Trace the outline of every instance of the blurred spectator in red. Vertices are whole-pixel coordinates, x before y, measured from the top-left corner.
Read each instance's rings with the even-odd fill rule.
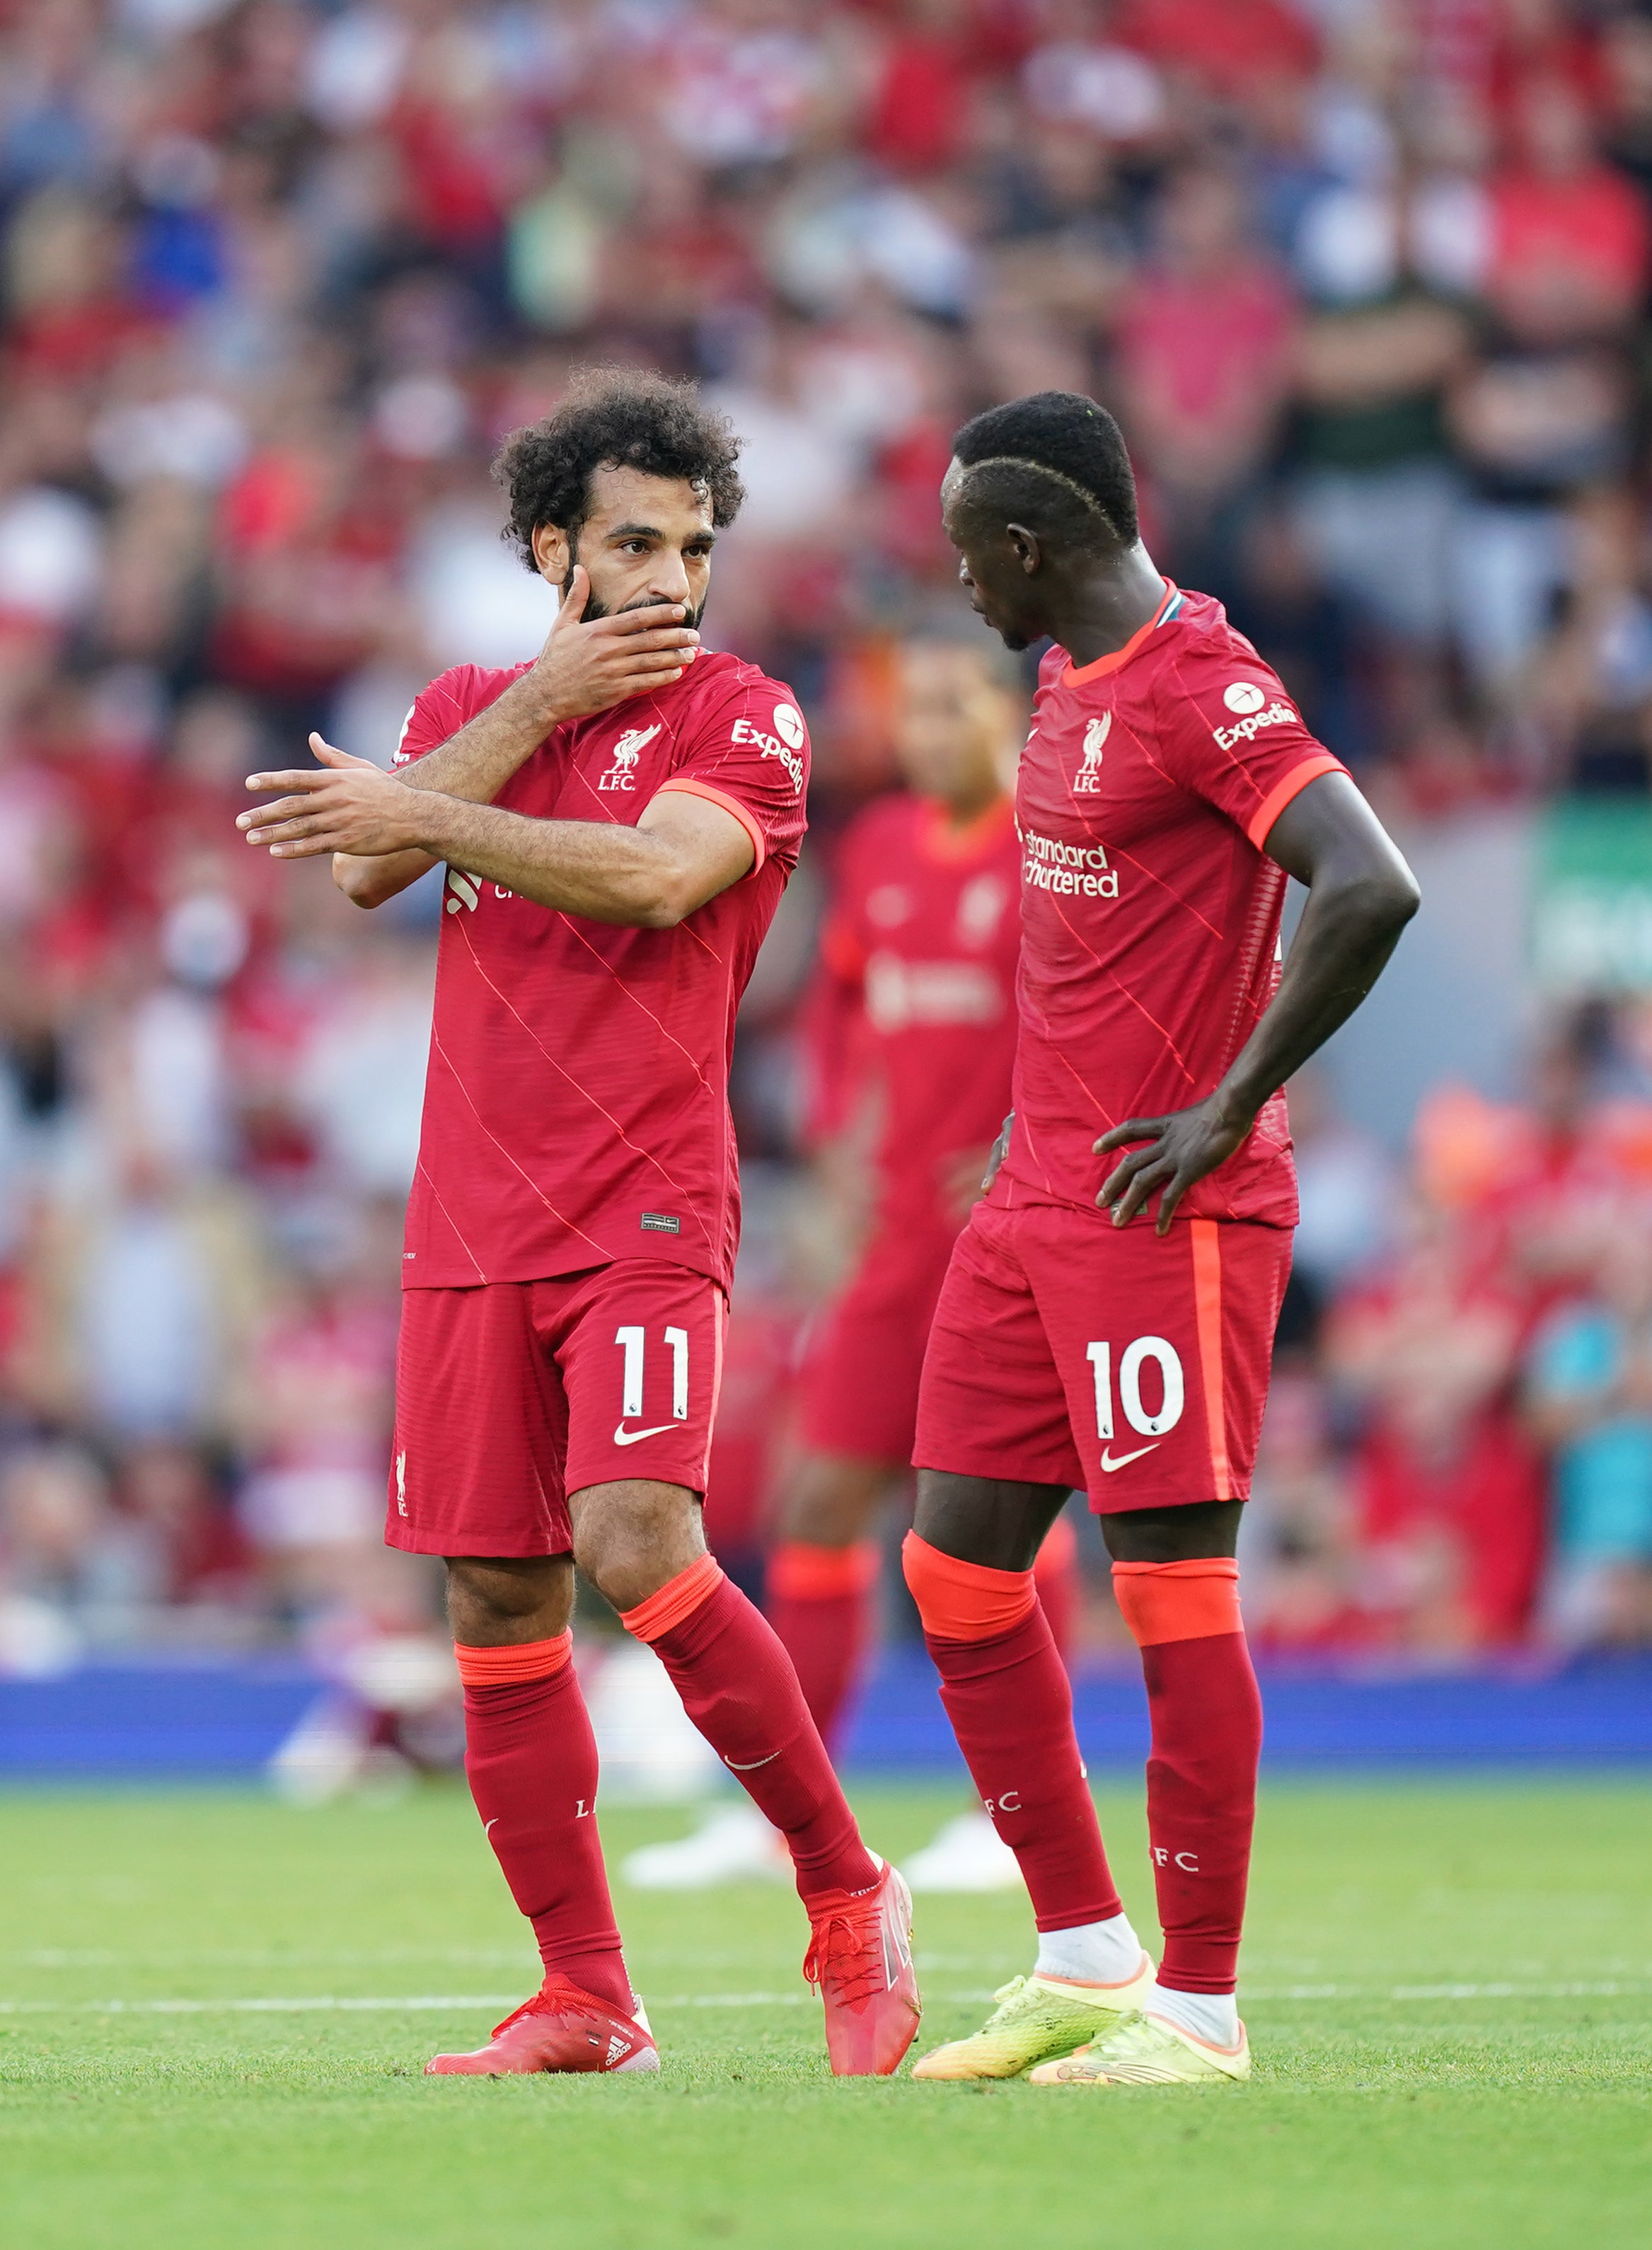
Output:
[[[1365,1575],[1359,1598],[1380,1639],[1423,1652],[1463,1655],[1515,1645],[1526,1631],[1544,1551],[1544,1490],[1541,1465],[1510,1400],[1523,1324],[1520,1303],[1480,1273],[1444,1213],[1416,1205],[1411,1240],[1374,1280],[1353,1291],[1332,1315],[1327,1359],[1333,1377],[1362,1410],[1362,1432],[1355,1453],[1355,1494]]]
[[[1227,576],[1227,561],[1216,549],[1225,511],[1258,474],[1269,452],[1285,401],[1296,316],[1286,281],[1250,239],[1246,206],[1237,183],[1215,170],[1188,170],[1168,184],[1158,211],[1155,258],[1123,297],[1116,333],[1120,401],[1139,468],[1150,479],[1165,527],[1165,560],[1192,583],[1207,586]]]

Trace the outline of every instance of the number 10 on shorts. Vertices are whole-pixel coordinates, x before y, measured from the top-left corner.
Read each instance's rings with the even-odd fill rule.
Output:
[[[639,1418],[643,1415],[646,1353],[646,1330],[641,1325],[627,1325],[618,1328],[614,1342],[624,1350],[621,1419]],[[663,1330],[664,1342],[673,1355],[673,1418],[685,1421],[688,1415],[688,1334],[683,1328],[669,1326]]]
[[[1137,1338],[1123,1349],[1117,1365],[1117,1399],[1125,1421],[1133,1431],[1156,1439],[1174,1429],[1183,1415],[1185,1391],[1183,1366],[1175,1348],[1165,1338],[1150,1336]],[[1093,1370],[1098,1438],[1105,1444],[1116,1436],[1111,1344],[1106,1341],[1089,1342],[1085,1354]],[[1155,1361],[1162,1386],[1162,1401],[1156,1413],[1147,1411],[1142,1397],[1142,1370],[1148,1360]]]

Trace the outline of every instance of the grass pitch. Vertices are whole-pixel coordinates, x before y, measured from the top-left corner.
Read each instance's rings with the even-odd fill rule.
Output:
[[[1274,1784],[1264,1803],[1242,1997],[1258,2071],[1248,2088],[1115,2094],[832,2081],[798,1969],[806,1930],[788,1892],[752,1886],[678,1900],[619,1892],[621,1916],[666,2059],[659,2080],[423,2081],[427,2052],[474,2042],[536,1982],[529,1948],[461,1793],[436,1788],[396,1804],[297,1813],[246,1795],[15,1795],[0,1801],[0,2238],[17,2249],[471,2250],[471,2246],[755,2246],[757,2250],[999,2250],[1139,2242],[1158,2250],[1374,2250],[1627,2245],[1652,2238],[1652,1791],[1646,1784],[1437,1783],[1427,1786]],[[927,2044],[978,2022],[994,1984],[1031,1961],[1024,1901],[920,1901]],[[958,1799],[933,1789],[860,1792],[870,1839],[897,1856],[922,1841]],[[1114,1860],[1139,1927],[1152,1923],[1137,1794],[1102,1794]],[[611,1854],[685,1826],[682,1815],[615,1812],[604,1819]]]

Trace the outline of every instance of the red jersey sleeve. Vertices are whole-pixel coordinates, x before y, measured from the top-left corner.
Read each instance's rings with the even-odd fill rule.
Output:
[[[1227,815],[1260,851],[1278,817],[1303,788],[1325,772],[1347,770],[1308,730],[1278,678],[1248,647],[1185,659],[1172,666],[1161,687],[1161,738],[1171,777]]]
[[[529,668],[526,665],[506,670],[490,670],[463,664],[439,675],[418,694],[404,721],[391,764],[397,768],[415,761],[447,741]]]
[[[754,672],[707,705],[683,732],[673,770],[658,792],[685,791],[719,804],[741,824],[753,844],[755,873],[772,857],[789,871],[795,866],[806,822],[804,803],[811,759],[806,722],[787,687]]]

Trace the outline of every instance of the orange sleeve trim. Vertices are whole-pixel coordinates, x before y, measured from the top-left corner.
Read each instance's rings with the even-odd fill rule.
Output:
[[[878,1543],[867,1539],[840,1549],[797,1541],[783,1542],[772,1549],[767,1562],[766,1584],[769,1593],[793,1600],[823,1600],[862,1593],[876,1583],[882,1558]]]
[[[1190,1226],[1197,1341],[1200,1357],[1213,1499],[1234,1498],[1227,1442],[1223,1344],[1220,1223],[1211,1219],[1193,1219]]]
[[[551,1678],[563,1670],[570,1660],[573,1637],[571,1628],[551,1639],[530,1643],[491,1646],[477,1646],[455,1643],[454,1651],[461,1681],[467,1688],[518,1684]]]
[[[725,1575],[713,1556],[707,1552],[632,1610],[619,1613],[619,1621],[626,1631],[645,1642],[654,1643],[678,1626],[716,1591]]]
[[[1320,750],[1309,756],[1277,783],[1252,818],[1246,832],[1250,841],[1260,850],[1265,848],[1266,839],[1275,821],[1299,792],[1314,780],[1329,772],[1347,772],[1342,762],[1328,751]]]
[[[1239,1598],[1239,1565],[1234,1559],[1213,1557],[1162,1563],[1114,1562],[1111,1579],[1120,1611],[1137,1645],[1144,1647],[1172,1642],[1243,1632]]]
[[[675,776],[663,783],[655,795],[673,792],[691,794],[714,804],[729,813],[743,826],[753,845],[754,863],[748,874],[754,874],[761,869],[766,858],[766,843],[762,831],[752,813],[734,797],[692,776]]]
[[[1037,1603],[1033,1571],[1006,1571],[971,1563],[947,1555],[930,1545],[914,1531],[908,1534],[902,1547],[903,1570],[926,1632],[935,1638],[968,1642],[987,1640],[1011,1631],[1029,1615]]]

